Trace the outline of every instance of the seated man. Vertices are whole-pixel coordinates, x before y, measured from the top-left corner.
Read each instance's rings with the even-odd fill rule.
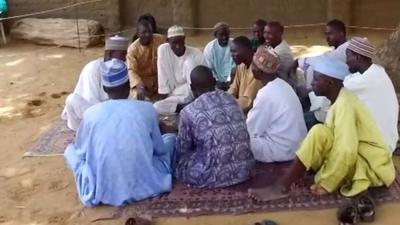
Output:
[[[374,48],[368,41],[368,39],[364,38],[354,37],[350,42],[346,51],[347,59],[347,64],[351,73],[354,73],[345,78],[343,85],[357,96],[365,105],[368,108],[380,129],[391,152],[395,150],[398,139],[398,131],[397,127],[399,108],[398,102],[395,90],[391,80],[383,67],[372,63]]]
[[[321,122],[324,122],[328,110],[331,104],[327,98],[322,96],[316,96],[311,90],[311,82],[313,79],[313,71],[309,64],[318,55],[313,57],[301,57],[295,61],[293,69],[298,68],[297,72],[298,84],[298,93],[304,104],[306,124],[309,130],[314,125]],[[334,49],[323,54],[323,55],[331,57],[346,63],[346,49],[349,43],[346,36],[346,26],[341,20],[331,20],[326,24],[325,31],[326,43]]]
[[[66,100],[64,109],[61,116],[63,120],[67,120],[67,126],[71,129],[75,131],[78,129],[81,119],[82,120],[84,112],[91,106],[103,101],[108,100],[108,95],[104,92],[100,72],[100,66],[102,62],[116,58],[125,61],[128,45],[128,40],[122,37],[115,36],[106,40],[104,57],[89,62],[83,69],[81,73],[77,84],[73,93],[68,96]]]
[[[287,82],[278,77],[277,73],[279,66],[279,57],[272,48],[265,46],[260,46],[255,54],[253,58],[252,70],[255,78],[263,83],[264,87],[259,90],[256,98],[253,107],[248,114],[247,125],[251,140],[251,148],[256,160],[268,163],[275,162],[289,161],[295,158],[295,152],[303,140],[307,133],[300,101],[293,89]]]
[[[176,175],[177,179],[186,184],[193,187],[204,188],[213,188],[230,186],[244,181],[250,178],[250,171],[256,163],[251,152],[249,136],[246,129],[245,118],[241,110],[232,96],[220,90],[215,90],[215,81],[209,68],[202,66],[198,66],[191,73],[191,87],[196,100],[187,106],[181,111],[179,129],[176,147]]]
[[[132,43],[128,49],[127,58],[131,90],[131,97],[140,100],[145,100],[145,98],[151,100],[158,94],[157,89],[158,85],[157,78],[157,50],[160,45],[166,41],[164,35],[154,34],[152,28],[151,23],[146,20],[139,20],[137,27],[138,39]]]
[[[139,23],[144,20],[145,21],[149,22],[151,24],[152,30],[154,34],[161,34],[158,29],[156,21],[153,15],[149,13],[147,13],[140,16],[139,17],[137,21]],[[139,37],[137,30],[136,32],[132,38],[132,43],[136,41]]]
[[[267,23],[264,30],[265,44],[273,48],[278,55],[280,59],[280,65],[278,69],[278,77],[284,80],[290,84],[294,89],[296,86],[297,80],[295,76],[291,76],[291,70],[294,60],[294,58],[290,47],[286,41],[282,39],[283,34],[284,30],[284,26],[278,22],[274,21]]]
[[[275,185],[260,189],[249,189],[250,195],[259,200],[264,201],[282,198],[288,196],[290,187],[296,180],[302,178],[308,170],[316,171],[315,183],[310,190],[317,195],[331,193],[339,189],[344,196],[354,196],[365,191],[370,187],[385,186],[391,185],[395,178],[395,168],[386,143],[375,121],[369,111],[360,100],[343,86],[342,82],[347,73],[347,64],[330,57],[324,56],[313,62],[314,74],[314,79],[312,83],[313,90],[317,96],[326,96],[333,104],[329,110],[325,124],[315,125],[310,131],[296,154],[296,158],[287,172]]]
[[[250,41],[247,37],[241,36],[236,38],[232,41],[231,50],[232,57],[237,66],[233,82],[229,88],[228,92],[235,97],[242,110],[246,113],[252,108],[253,102],[257,94],[258,90],[262,87],[262,83],[254,78],[253,74],[251,70],[252,59],[254,54],[251,45]]]
[[[267,22],[266,21],[262,19],[257,19],[253,25],[252,29],[253,37],[250,39],[252,48],[254,52],[256,51],[259,46],[264,44],[265,42],[264,35],[263,37],[264,32],[264,28],[267,24]]]
[[[171,190],[172,182],[171,160],[175,141],[175,135],[169,134],[162,137],[159,129],[157,115],[150,103],[132,100],[127,100],[130,91],[128,73],[124,61],[113,59],[102,64],[101,76],[104,89],[109,96],[111,100],[93,106],[86,111],[76,136],[75,143],[68,146],[64,154],[68,167],[72,170],[80,199],[85,206],[92,207],[101,204],[109,204],[115,206],[120,206],[160,194]]]
[[[217,87],[222,90],[226,91],[229,87],[231,79],[231,72],[235,65],[232,58],[230,51],[231,39],[229,38],[230,32],[228,24],[222,22],[218,22],[214,27],[214,33],[215,39],[207,44],[204,50],[204,55],[208,65],[211,69],[213,73],[214,77],[217,81]]]
[[[190,88],[190,73],[193,68],[198,65],[206,65],[204,57],[201,51],[193,47],[185,46],[185,35],[182,27],[178,26],[173,26],[168,29],[168,43],[162,44],[158,49],[157,70],[158,68],[158,93],[161,94],[164,99],[153,104],[156,110],[160,114],[173,114],[180,110],[181,106],[190,102],[193,97]]]

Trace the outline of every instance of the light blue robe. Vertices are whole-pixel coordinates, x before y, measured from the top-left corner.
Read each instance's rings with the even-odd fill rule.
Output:
[[[213,73],[215,79],[219,82],[226,82],[230,81],[231,71],[236,66],[231,56],[230,48],[231,40],[229,42],[228,46],[224,47],[220,46],[217,39],[212,40],[214,41],[209,42],[206,46],[204,50],[204,55],[208,65],[211,69]]]
[[[175,135],[169,134],[162,136],[159,129],[157,115],[151,103],[131,100],[110,100],[105,102],[94,105],[86,111],[77,133],[75,143],[68,146],[64,155],[68,166],[73,172],[79,196],[83,204],[89,208],[101,204],[107,204],[115,206],[123,205],[170,191],[172,186],[172,175],[171,160],[173,156],[175,141]]]

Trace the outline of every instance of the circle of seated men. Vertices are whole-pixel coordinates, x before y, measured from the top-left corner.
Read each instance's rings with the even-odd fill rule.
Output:
[[[128,47],[129,41],[122,37],[112,37],[106,40],[104,57],[92,61],[84,67],[74,91],[66,100],[66,105],[62,115],[70,129],[77,131],[75,142],[66,147],[65,156],[68,167],[72,170],[80,199],[85,206],[91,207],[99,204],[122,205],[138,201],[171,191],[175,179],[193,188],[222,188],[241,183],[249,179],[256,162],[268,163],[292,161],[289,171],[275,184],[259,189],[249,189],[250,196],[260,201],[279,199],[289,195],[291,185],[311,170],[315,171],[314,183],[310,188],[312,193],[320,195],[338,191],[345,196],[356,196],[371,187],[384,186],[389,187],[396,177],[392,157],[398,138],[397,128],[398,104],[393,85],[384,68],[372,62],[374,48],[366,38],[355,37],[347,40],[345,26],[341,21],[333,20],[327,23],[325,35],[333,50],[318,56],[294,59],[289,45],[283,38],[284,27],[278,22],[256,21],[253,27],[254,38],[250,39],[244,36],[230,38],[229,25],[223,21],[214,26],[214,39],[206,45],[203,52],[186,44],[184,30],[179,26],[171,26],[166,36],[154,33],[156,29],[155,21],[145,16],[138,19],[137,28],[137,39]],[[177,125],[165,124],[166,118],[178,118]]]

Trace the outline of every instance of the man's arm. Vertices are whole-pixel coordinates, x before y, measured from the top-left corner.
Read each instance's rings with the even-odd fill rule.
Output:
[[[169,86],[168,83],[168,76],[172,75],[173,74],[168,74],[172,72],[170,67],[168,64],[168,57],[166,54],[167,47],[170,47],[163,44],[158,49],[158,54],[157,52],[158,57],[157,60],[158,88],[158,92],[159,94],[164,96],[170,94],[172,91]]]
[[[142,100],[144,99],[145,87],[143,82],[141,78],[138,73],[138,64],[136,58],[141,56],[138,56],[135,48],[131,45],[129,49],[128,48],[127,59],[127,63],[129,74],[130,85],[131,89],[136,89],[137,94],[137,98],[138,100]]]

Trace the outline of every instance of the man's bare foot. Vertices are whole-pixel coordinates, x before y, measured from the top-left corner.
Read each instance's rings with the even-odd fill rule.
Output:
[[[252,198],[257,201],[263,202],[281,199],[286,197],[289,196],[288,190],[281,186],[275,185],[271,186],[269,186],[264,188],[256,189],[249,189],[248,192],[250,198]]]
[[[330,193],[321,186],[317,184],[313,184],[310,188],[312,194],[317,195],[325,195]]]

